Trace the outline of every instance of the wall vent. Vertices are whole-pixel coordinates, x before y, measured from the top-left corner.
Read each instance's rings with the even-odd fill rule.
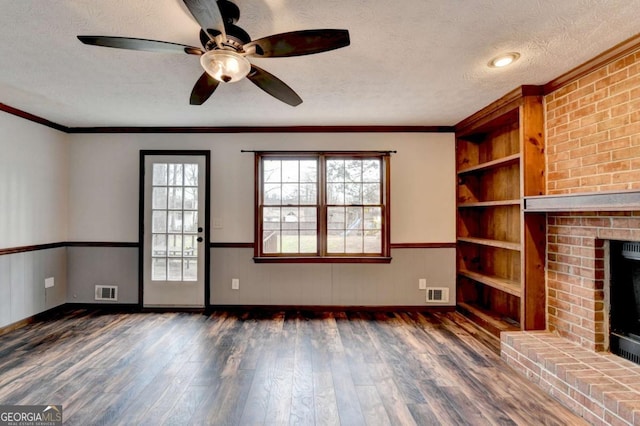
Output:
[[[426,302],[449,302],[449,288],[444,288],[428,287],[426,293]]]
[[[95,285],[95,300],[117,301],[118,286],[109,286]]]

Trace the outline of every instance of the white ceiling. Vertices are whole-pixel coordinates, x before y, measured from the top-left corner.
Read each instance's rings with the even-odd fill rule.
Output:
[[[146,38],[199,46],[198,26],[180,0],[0,0],[0,102],[65,126],[74,127],[111,126],[234,126],[453,125],[521,84],[542,85],[640,32],[640,0],[264,0],[236,0],[242,15],[237,23],[255,39],[276,33],[313,28],[334,28],[350,30],[351,46],[315,55],[289,58],[264,58],[252,60],[290,85],[305,101],[295,109],[267,95],[247,80],[221,86],[203,106],[189,106],[190,91],[202,72],[198,56],[134,51],[82,45],[75,35],[102,35]],[[494,55],[511,51],[521,52],[521,59],[508,69],[490,69],[485,65]]]

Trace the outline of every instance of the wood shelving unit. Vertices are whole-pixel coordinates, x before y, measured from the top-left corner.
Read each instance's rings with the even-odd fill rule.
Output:
[[[544,195],[544,151],[542,98],[536,87],[523,86],[458,124],[456,128],[456,150],[458,185],[457,192],[457,232],[458,272],[457,297],[459,310],[495,335],[506,330],[533,330],[545,328],[545,278],[544,273],[546,234],[546,219],[543,213],[524,213],[524,197]]]

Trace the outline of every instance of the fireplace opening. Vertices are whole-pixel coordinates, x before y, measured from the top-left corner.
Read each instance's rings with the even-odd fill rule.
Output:
[[[634,362],[640,364],[640,242],[610,241],[610,348],[611,352]]]

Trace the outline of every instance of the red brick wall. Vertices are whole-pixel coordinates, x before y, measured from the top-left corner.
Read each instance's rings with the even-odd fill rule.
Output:
[[[545,97],[547,146],[547,194],[557,194],[633,189],[640,190],[640,51],[616,61],[552,93]],[[607,213],[583,212],[583,213],[548,214],[547,272],[548,310],[548,329],[593,350],[606,350],[604,291],[605,282],[604,239],[640,241],[640,212]]]
[[[607,349],[605,343],[605,325],[604,286],[605,280],[604,240],[633,240],[640,241],[640,212],[603,212],[601,213],[568,213],[548,215],[547,274],[548,308],[548,326],[550,331],[556,331],[561,335],[592,350],[601,351]]]
[[[614,62],[546,96],[547,164],[547,193],[554,194],[611,190],[640,189],[640,51]]]

